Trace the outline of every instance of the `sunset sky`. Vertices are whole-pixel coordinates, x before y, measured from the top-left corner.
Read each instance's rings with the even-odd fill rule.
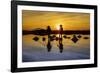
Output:
[[[86,59],[90,59],[90,39],[84,39],[84,37],[86,37],[90,38],[90,36],[89,34],[87,35],[77,34],[62,34],[62,47],[63,51],[64,52],[60,53],[61,48],[60,47],[61,43],[59,41],[59,34],[50,34],[50,37],[55,36],[55,39],[53,41],[50,41],[51,38],[48,38],[48,35],[42,35],[44,36],[37,35],[33,33],[34,34],[22,35],[22,61],[25,62],[33,62],[46,61],[69,60],[75,60]],[[63,29],[66,30],[90,30],[90,14],[88,13],[83,13],[67,12],[60,12],[40,11],[24,10],[22,12],[22,26],[23,30],[29,30],[29,31],[40,28],[43,29],[47,29],[47,26],[50,26],[52,30],[59,30],[59,25],[62,25]],[[52,51],[48,52],[48,49],[49,41],[51,46],[51,50]],[[72,38],[77,40],[77,43],[73,42]],[[35,38],[39,39],[36,41],[33,39]],[[68,38],[64,38],[64,36],[69,37],[69,40]],[[81,35],[81,36],[81,38],[77,37]],[[56,40],[57,36],[58,38],[58,40]],[[45,41],[42,40],[45,38]],[[75,37],[76,35],[76,39]]]
[[[46,29],[48,25],[50,26],[52,30],[57,30],[60,24],[63,25],[63,29],[66,30],[90,30],[90,14],[88,13],[82,13],[68,12],[57,12],[43,11],[37,11],[27,10],[23,10],[22,13],[22,22],[23,30],[32,30],[38,28]]]

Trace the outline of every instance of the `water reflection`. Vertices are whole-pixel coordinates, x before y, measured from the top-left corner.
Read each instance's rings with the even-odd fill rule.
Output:
[[[74,34],[70,35],[65,35],[68,37],[70,37],[70,39],[65,38],[61,39],[59,39],[58,34],[51,34],[49,38],[47,35],[43,36],[31,35],[27,35],[23,36],[23,62],[29,62],[36,61],[40,61],[44,60],[42,61],[58,60],[65,60],[69,59],[67,60],[82,59],[89,59],[90,57],[90,39],[88,38],[89,39],[84,39],[84,37],[89,37],[89,35],[81,35],[82,37],[80,38],[76,37],[80,34],[75,34],[76,38],[80,39],[75,43],[71,40],[73,38]],[[51,36],[52,36],[55,35],[55,37],[53,41],[50,40]],[[38,37],[38,41],[32,40],[33,38],[37,37]],[[43,41],[43,38],[45,38],[45,41]],[[64,36],[63,34],[62,36]]]
[[[47,45],[47,51],[50,52],[52,47],[51,42],[53,42],[55,40],[60,43],[57,45],[60,51],[61,54],[63,51],[63,43],[62,43],[64,38],[64,40],[67,39],[68,39],[74,43],[76,43],[80,40],[78,39],[82,39],[81,38],[85,40],[90,38],[89,37],[88,35],[81,37],[83,36],[79,37],[78,38],[79,34],[78,36],[74,34],[70,36],[72,36],[72,38],[68,36],[66,38],[64,34],[64,36],[62,39],[62,35],[61,37],[60,34],[58,38],[57,35],[50,36],[53,34],[48,34],[48,38],[44,37],[42,37],[42,42],[46,42],[46,40],[48,40]],[[39,41],[39,37],[35,36],[33,39],[33,40],[38,42]],[[33,36],[34,36],[34,35],[33,34]],[[70,38],[71,38],[71,39],[70,40]]]
[[[82,36],[81,34],[72,34],[72,38],[68,36],[65,34],[63,34],[63,28],[61,24],[58,32],[58,34],[52,34],[52,32],[50,26],[47,26],[47,30],[45,31],[47,34],[48,38],[46,39],[45,37],[42,37],[42,41],[45,42],[47,40],[46,47],[47,45],[47,51],[50,52],[52,48],[51,41],[52,43],[55,39],[58,43],[57,46],[59,49],[60,53],[64,52],[63,51],[63,39],[70,39],[73,43],[77,43],[79,40],[80,38],[81,40]],[[32,39],[35,41],[38,41],[39,39],[40,38],[36,36]],[[83,37],[83,39],[90,39],[88,38],[90,37],[87,36]],[[40,32],[39,30],[38,35]],[[41,33],[41,35],[42,35],[42,34]],[[43,33],[43,35],[44,35],[44,34]],[[58,35],[58,36],[57,37],[57,35]]]
[[[67,60],[76,59],[89,59],[90,57],[90,36],[89,34],[85,34],[85,31],[84,33],[83,31],[84,34],[79,33],[81,34],[78,33],[78,32],[81,32],[79,31],[77,31],[78,35],[77,33],[76,35],[75,31],[72,35],[72,32],[68,32],[68,34],[65,33],[68,31],[64,31],[62,27],[62,25],[60,25],[59,31],[56,31],[52,32],[50,26],[47,26],[47,27],[46,31],[41,29],[42,31],[42,32],[38,30],[37,30],[30,32],[33,34],[23,35],[23,62],[39,61],[43,61],[58,60],[65,60],[69,59]],[[41,33],[40,35],[38,34]],[[34,31],[34,35],[33,33]]]

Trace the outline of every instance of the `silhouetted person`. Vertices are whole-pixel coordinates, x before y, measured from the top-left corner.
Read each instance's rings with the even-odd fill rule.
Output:
[[[51,33],[51,29],[49,25],[47,28],[47,32],[49,36]]]
[[[62,42],[62,37],[63,29],[62,25],[60,25],[59,36],[59,41]]]
[[[60,32],[61,36],[63,32],[63,28],[61,24],[60,26]]]
[[[51,35],[50,37],[51,31],[51,29],[50,26],[47,27],[48,39],[47,49],[49,53],[51,51],[51,47],[52,47],[50,42],[51,40]]]
[[[63,46],[62,41],[63,37],[62,39],[63,28],[61,24],[60,26],[59,35],[59,45],[60,53],[64,52],[63,51]]]

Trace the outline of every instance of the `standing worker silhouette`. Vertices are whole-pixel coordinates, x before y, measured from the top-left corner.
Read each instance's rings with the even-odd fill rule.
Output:
[[[59,36],[59,45],[60,53],[64,52],[63,51],[63,46],[62,42],[63,38],[62,37],[63,29],[62,25],[60,25]]]
[[[50,26],[48,26],[47,29],[48,37],[48,41],[47,48],[48,52],[50,52],[52,47],[50,42],[51,36],[50,38],[51,30]]]

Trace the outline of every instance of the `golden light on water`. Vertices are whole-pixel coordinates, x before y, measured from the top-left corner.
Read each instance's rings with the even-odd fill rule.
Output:
[[[63,45],[67,47],[66,48],[67,50],[68,46],[72,46],[85,47],[89,46],[90,42],[90,39],[85,40],[81,38],[82,39],[78,39],[80,40],[76,43],[72,43],[74,42],[70,39],[64,39],[63,37]],[[36,47],[41,46],[43,46],[42,37],[39,37],[39,41],[35,42],[36,41],[32,40],[34,36],[35,37],[34,35],[25,35],[27,36],[23,36],[23,43],[24,45],[33,46],[38,46]],[[52,44],[53,46],[57,46],[58,42],[59,41],[53,41]],[[46,40],[45,43],[47,43],[48,39],[47,35],[46,37],[45,35]],[[67,36],[72,38],[72,35],[67,35]],[[56,37],[59,37],[59,34],[57,34]],[[81,35],[84,36],[88,36],[89,38],[89,35]]]
[[[55,35],[58,37],[59,37],[59,34]]]
[[[47,26],[50,26],[51,28],[51,30],[60,30],[60,25],[62,25],[64,31],[65,30],[90,30],[90,14],[88,13],[84,13],[68,12],[57,12],[41,11],[25,10],[23,10],[22,13],[22,29],[25,30],[31,30],[39,28],[43,29],[47,29]],[[38,36],[39,40],[40,41],[36,42],[32,40],[36,35],[35,36],[31,35],[32,36],[23,36],[23,43],[27,45],[36,46],[41,45],[42,47],[41,41],[42,43],[42,38],[45,36],[41,37],[39,35],[39,38]],[[66,45],[71,45],[69,46],[73,45],[79,45],[81,48],[81,46],[84,47],[83,43],[84,44],[85,42],[88,46],[89,44],[89,39],[84,41],[84,39],[80,39],[79,41],[80,45],[76,43],[77,44],[75,44],[71,41],[72,37],[72,34],[70,40],[68,39],[63,39],[63,44]],[[55,45],[59,42],[57,40],[54,45]],[[59,34],[56,34],[56,37],[59,37]],[[48,40],[46,35],[46,42],[47,44],[47,40]],[[33,45],[37,43],[38,43],[37,45]]]
[[[29,60],[36,61],[44,61],[60,60],[70,60],[71,58],[76,60],[77,59],[81,59],[89,58],[90,60],[90,35],[88,34],[89,35],[76,34],[72,34],[66,33],[72,30],[73,31],[78,31],[82,30],[82,31],[86,30],[89,31],[90,29],[90,15],[89,13],[85,13],[69,12],[60,12],[46,11],[42,11],[26,10],[22,10],[22,29],[23,33],[25,31],[30,32],[31,30],[31,35],[30,33],[26,35],[23,34],[22,39],[22,51],[23,62],[32,62]],[[39,31],[43,30],[43,34],[44,33],[46,29],[48,33],[48,30],[52,32],[52,31],[55,33],[50,33],[41,35],[42,32]],[[47,51],[51,48],[50,54],[49,51]],[[83,39],[87,37],[89,39]],[[61,49],[63,50],[61,55]],[[48,26],[50,26],[49,30],[48,27]],[[35,32],[34,34],[34,30],[36,30]],[[62,31],[63,29],[63,33],[61,33]],[[50,29],[51,27],[51,31]],[[60,26],[61,25],[63,26]],[[39,34],[36,34],[37,33]]]

